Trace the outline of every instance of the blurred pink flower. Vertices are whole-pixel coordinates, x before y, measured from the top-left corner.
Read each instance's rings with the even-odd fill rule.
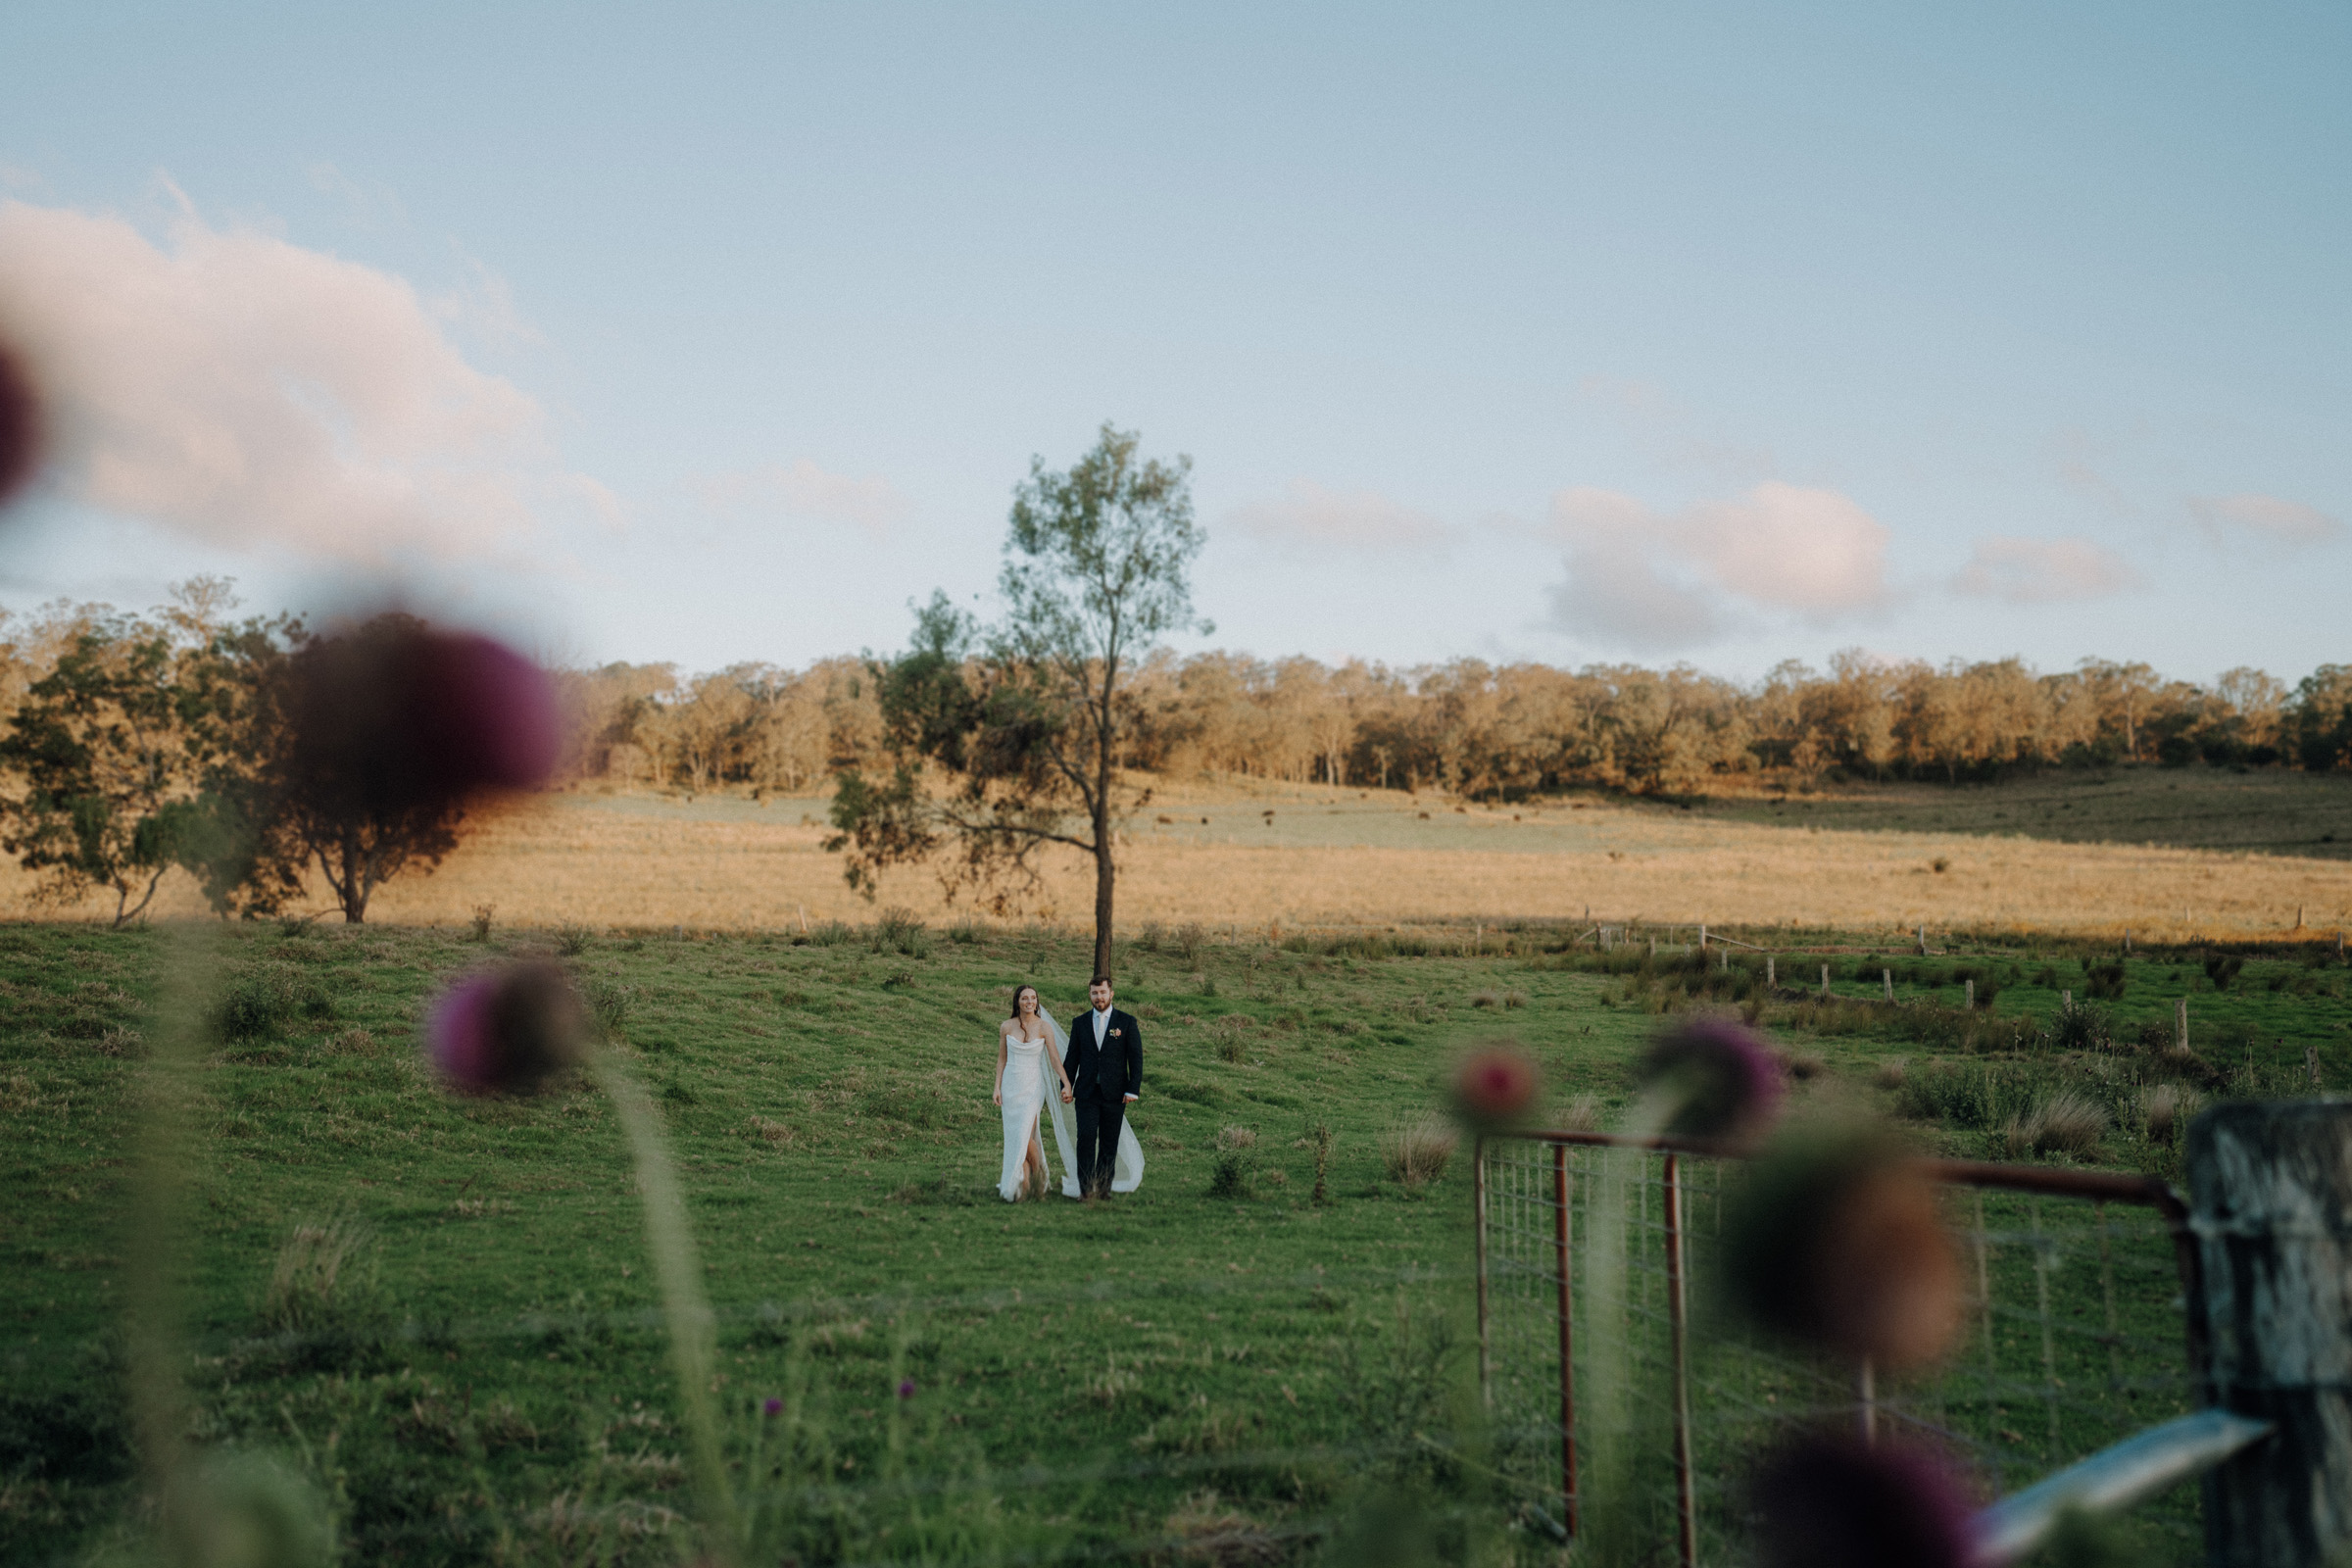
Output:
[[[1479,1048],[1462,1057],[1452,1080],[1452,1099],[1456,1115],[1471,1127],[1484,1130],[1498,1129],[1521,1120],[1537,1101],[1541,1080],[1540,1068],[1532,1056],[1514,1043],[1502,1042]]]

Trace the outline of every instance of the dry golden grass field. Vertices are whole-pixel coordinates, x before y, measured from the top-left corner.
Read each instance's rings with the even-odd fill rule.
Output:
[[[1150,921],[1330,927],[1557,919],[1867,928],[1927,926],[2113,934],[2126,927],[2150,939],[2286,937],[2301,913],[2307,936],[2352,925],[2352,779],[2141,768],[1958,790],[1915,786],[1783,798],[1753,796],[1678,805],[1586,797],[1504,808],[1335,788],[1169,785],[1130,826],[1118,897],[1122,927]],[[928,871],[895,872],[871,906],[844,887],[838,858],[823,853],[823,800],[608,793],[591,786],[530,800],[483,822],[435,875],[406,874],[377,893],[371,921],[461,924],[487,904],[501,924],[753,928],[870,918],[875,908],[899,905],[934,920],[954,914]],[[1058,862],[1027,918],[1072,925],[1091,919],[1091,874],[1074,858]],[[181,884],[158,901],[163,913],[194,909],[193,889]],[[8,868],[0,894],[24,914],[26,879]]]

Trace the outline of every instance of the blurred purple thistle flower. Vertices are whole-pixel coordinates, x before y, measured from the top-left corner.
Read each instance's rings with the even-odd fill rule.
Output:
[[[558,966],[544,960],[529,960],[469,977],[452,986],[429,1007],[424,1040],[434,1065],[452,1088],[472,1095],[535,1095],[555,1076],[578,1064],[585,1056],[585,1018],[567,978]]]
[[[1974,1508],[1963,1482],[1939,1456],[1925,1448],[1885,1441],[1870,1448],[1845,1439],[1815,1436],[1800,1439],[1766,1461],[1753,1478],[1753,1498],[1761,1519],[1762,1561],[1769,1568],[1968,1568],[1975,1558]]]
[[[1463,1057],[1454,1072],[1451,1088],[1454,1112],[1465,1124],[1478,1131],[1494,1131],[1520,1121],[1538,1098],[1542,1074],[1536,1060],[1514,1042],[1502,1041],[1474,1050]]]
[[[761,1411],[764,1418],[773,1419],[782,1414],[784,1403],[780,1397],[771,1396],[762,1400]]]
[[[906,1378],[900,1382],[897,1389],[897,1396],[902,1401],[911,1399],[917,1392],[917,1386],[912,1378]]]
[[[307,645],[295,660],[290,771],[310,795],[343,801],[379,816],[451,810],[484,791],[526,789],[545,781],[562,752],[562,720],[553,681],[531,662],[484,635],[436,628],[409,614],[386,612]]]
[[[34,474],[43,460],[46,433],[43,404],[27,365],[4,342],[0,342],[0,505],[5,505]]]
[[[1755,1137],[1768,1127],[1777,1112],[1784,1089],[1782,1068],[1759,1036],[1735,1020],[1710,1017],[1685,1021],[1658,1037],[1643,1059],[1641,1075],[1649,1096],[1670,1101],[1660,1131],[1675,1136],[1735,1140]]]

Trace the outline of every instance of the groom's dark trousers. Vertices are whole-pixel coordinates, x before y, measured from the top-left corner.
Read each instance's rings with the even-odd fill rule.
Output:
[[[1092,1008],[1078,1016],[1069,1030],[1069,1052],[1064,1065],[1073,1082],[1078,1166],[1083,1191],[1106,1194],[1112,1179],[1125,1109],[1124,1096],[1140,1094],[1142,1075],[1141,1028],[1132,1014],[1113,1008],[1103,1023],[1102,1040],[1097,1039],[1097,1017]]]

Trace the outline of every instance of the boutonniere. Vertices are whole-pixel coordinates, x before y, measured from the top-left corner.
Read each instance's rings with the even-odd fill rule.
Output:
[[[1123,1034],[1123,1030],[1118,1028],[1112,1028],[1109,1032],[1110,1038],[1118,1038]]]

